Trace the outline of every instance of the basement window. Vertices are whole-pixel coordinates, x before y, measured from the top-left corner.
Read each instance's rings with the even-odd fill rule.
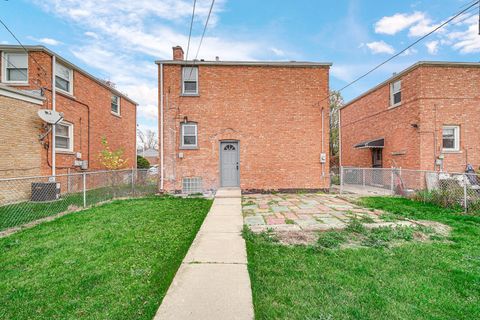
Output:
[[[182,193],[189,194],[203,193],[202,181],[202,177],[184,177],[182,180]]]
[[[184,149],[196,149],[197,147],[197,141],[198,135],[197,128],[197,124],[192,122],[188,122],[186,123],[181,123],[181,148]]]
[[[458,152],[460,149],[460,127],[458,126],[443,126],[442,135],[442,145],[443,151],[450,152]]]
[[[57,124],[55,128],[55,146],[56,150],[60,151],[69,152],[73,152],[73,124],[66,122],[62,122],[58,124]]]
[[[196,67],[183,67],[182,70],[182,94],[187,95],[197,95],[198,93],[198,68]]]
[[[2,81],[8,83],[28,83],[28,54],[24,53],[10,52],[4,52],[3,55],[3,61],[5,61],[4,65]]]
[[[399,80],[392,83],[391,82],[390,89],[390,106],[392,107],[397,106],[401,104],[401,80]]]
[[[60,90],[69,94],[73,94],[73,70],[61,64],[57,63],[56,62],[55,71],[55,87]]]

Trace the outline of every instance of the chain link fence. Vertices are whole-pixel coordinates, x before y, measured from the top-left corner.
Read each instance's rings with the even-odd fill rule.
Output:
[[[480,212],[480,175],[472,173],[453,173],[395,168],[368,168],[340,167],[340,192],[370,195],[394,195],[406,197],[425,202],[435,203],[445,207],[456,208],[462,208],[467,212]]]
[[[0,231],[30,223],[46,218],[72,211],[117,198],[134,197],[157,194],[158,190],[158,174],[150,172],[146,169],[130,170],[102,171],[58,175],[54,178],[46,176],[0,179]]]

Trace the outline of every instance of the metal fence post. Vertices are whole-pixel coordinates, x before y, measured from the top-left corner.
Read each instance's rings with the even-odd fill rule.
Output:
[[[393,170],[395,169],[391,168],[390,171],[391,169],[391,192],[393,196],[394,193],[394,172]]]
[[[467,195],[467,178],[466,174],[463,174],[464,186],[463,190],[464,192],[464,208],[466,214],[468,210]]]
[[[86,205],[86,174],[84,171],[83,176],[83,206],[85,209]]]
[[[131,189],[132,193],[132,196],[134,196],[135,192],[135,170],[136,169],[132,168],[131,173],[131,177],[132,191]]]
[[[344,193],[343,192],[343,166],[341,166],[340,169],[340,194]]]
[[[366,186],[366,182],[365,179],[366,181],[365,174],[365,168],[363,168],[362,171],[363,185],[364,190]]]

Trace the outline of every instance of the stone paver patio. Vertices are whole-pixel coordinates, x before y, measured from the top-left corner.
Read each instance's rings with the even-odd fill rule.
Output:
[[[367,228],[371,228],[385,226],[395,226],[400,225],[409,226],[417,223],[410,221],[401,221],[389,222],[385,221],[380,218],[384,212],[379,210],[372,210],[361,207],[345,200],[337,195],[329,194],[245,194],[242,199],[244,222],[254,232],[260,232],[269,230],[282,231],[315,231],[338,230],[344,229],[352,219],[357,219],[364,224]]]

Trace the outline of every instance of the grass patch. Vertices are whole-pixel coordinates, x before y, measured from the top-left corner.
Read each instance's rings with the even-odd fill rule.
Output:
[[[77,192],[75,193],[63,194],[59,200],[47,202],[36,202],[28,201],[0,206],[0,231],[13,227],[22,225],[30,222],[66,211],[70,208],[79,208],[83,207],[83,192]],[[110,187],[105,187],[93,189],[86,192],[86,202],[87,206],[121,197],[132,196],[132,189],[131,185],[117,185]],[[157,186],[153,184],[151,185],[139,185],[135,186],[135,191],[137,196],[149,194],[155,194],[157,191]]]
[[[209,209],[211,201],[203,199],[191,199],[150,197],[141,199],[121,200],[68,215],[51,222],[41,224],[0,240],[0,319],[152,319],[193,239]]]
[[[250,276],[256,317],[261,319],[480,319],[480,217],[460,215],[455,209],[446,209],[434,205],[419,203],[407,199],[374,197],[362,199],[362,203],[369,207],[388,211],[400,219],[406,218],[433,220],[449,225],[453,229],[448,242],[419,242],[411,240],[419,230],[408,228],[396,230],[362,230],[355,221],[349,230],[369,239],[376,247],[336,250],[318,250],[313,246],[284,246],[266,240],[263,236],[251,234],[246,235]],[[323,235],[318,245],[334,247],[340,243],[342,237],[336,233]],[[387,248],[379,244],[394,239],[405,241],[404,245]],[[440,235],[430,234],[430,239],[444,239]]]
[[[341,244],[345,242],[347,239],[347,235],[343,232],[335,231],[331,231],[333,232],[321,232],[317,241],[317,245],[321,248],[333,249],[334,248],[339,248]]]

